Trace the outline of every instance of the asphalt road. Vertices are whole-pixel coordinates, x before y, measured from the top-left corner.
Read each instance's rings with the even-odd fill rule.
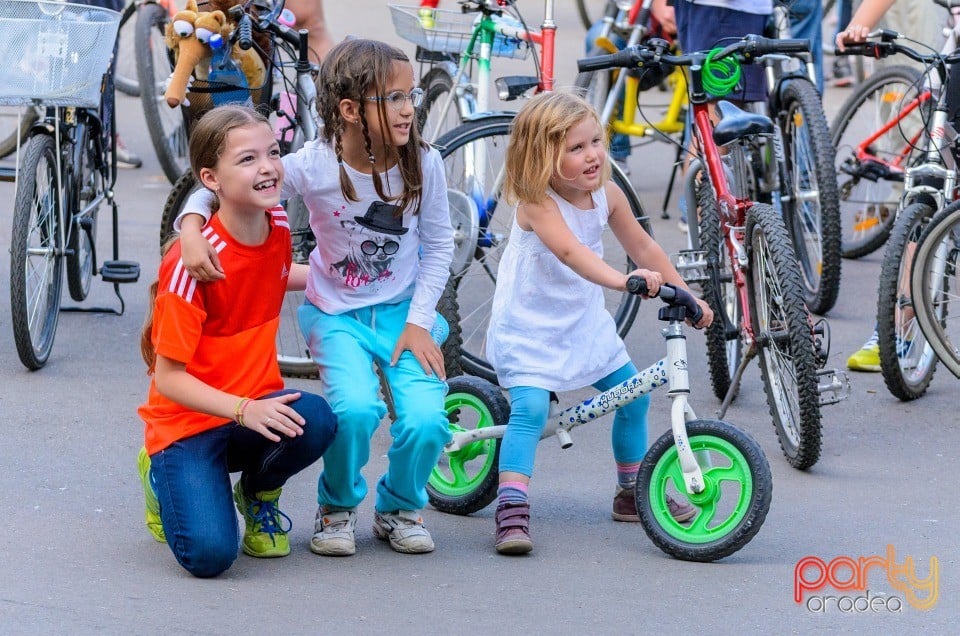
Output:
[[[294,521],[291,556],[264,562],[241,556],[232,569],[216,580],[194,580],[178,566],[165,546],[153,543],[142,524],[143,504],[135,463],[143,432],[135,411],[149,385],[137,347],[148,287],[158,262],[157,235],[161,208],[169,187],[154,158],[137,101],[122,97],[119,121],[125,142],[146,160],[143,169],[121,173],[116,195],[122,206],[122,258],[138,259],[144,268],[141,282],[122,288],[127,307],[123,316],[63,313],[50,363],[33,374],[20,366],[13,343],[8,303],[0,302],[0,417],[5,433],[0,449],[0,526],[5,537],[0,555],[0,632],[10,634],[460,633],[807,633],[812,632],[955,633],[960,597],[958,514],[950,502],[954,492],[948,448],[957,435],[956,380],[941,369],[924,399],[905,405],[889,395],[879,374],[853,374],[850,399],[823,410],[823,456],[808,473],[791,469],[781,454],[767,410],[757,368],[748,369],[740,395],[725,418],[751,433],[761,443],[774,473],[773,501],[764,527],[746,548],[717,564],[696,564],[673,560],[658,550],[637,525],[611,522],[614,470],[609,448],[609,420],[576,430],[574,448],[563,451],[551,440],[541,446],[531,493],[536,550],[527,558],[505,558],[494,554],[492,506],[470,517],[454,517],[429,509],[423,513],[438,547],[428,556],[397,555],[371,534],[372,497],[361,506],[357,556],[341,559],[315,557],[307,548],[315,509],[315,467],[292,479],[284,490],[283,509]],[[829,317],[834,339],[829,363],[840,367],[872,328],[880,253],[844,264],[841,298]],[[674,203],[669,221],[658,214],[674,150],[660,143],[634,151],[632,178],[654,218],[656,237],[671,251],[683,246]],[[897,570],[885,561],[866,570],[865,592],[840,589],[855,573],[836,558],[887,557],[891,545],[897,566],[909,558],[919,578],[928,577],[936,557],[936,607],[926,612],[914,607],[886,574]],[[327,1],[333,32],[386,39],[411,49],[393,35],[386,6],[377,0]],[[570,85],[583,33],[570,2],[560,2],[558,79]],[[644,306],[627,342],[640,366],[662,355],[654,307]],[[693,406],[706,417],[720,405],[709,392],[702,335],[690,337]],[[794,601],[795,566],[807,556],[836,565],[825,588],[807,592],[802,605]],[[9,246],[14,186],[0,184],[0,246]],[[373,482],[383,469],[389,440],[386,424],[377,434],[366,476]],[[654,394],[650,435],[658,435],[668,427],[668,399]],[[118,305],[110,286],[97,282],[89,305]],[[9,261],[0,259],[0,299],[9,297]],[[831,114],[845,95],[832,89],[825,100]],[[523,2],[523,9],[537,22],[540,2]],[[102,245],[108,245],[109,222],[101,222]]]

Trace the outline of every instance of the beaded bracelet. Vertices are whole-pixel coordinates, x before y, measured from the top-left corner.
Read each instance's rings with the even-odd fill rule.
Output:
[[[241,427],[245,427],[243,420],[244,411],[248,403],[251,399],[246,397],[242,397],[237,403],[234,410],[235,420]]]

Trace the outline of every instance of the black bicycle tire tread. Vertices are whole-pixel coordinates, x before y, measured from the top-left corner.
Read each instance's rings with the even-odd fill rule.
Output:
[[[781,216],[768,204],[753,204],[748,213],[746,229],[748,256],[751,268],[755,268],[752,238],[758,224],[766,238],[772,264],[780,281],[791,357],[797,383],[799,411],[799,443],[795,453],[789,450],[780,428],[770,376],[772,370],[768,369],[763,354],[759,354],[762,379],[769,409],[781,448],[789,463],[796,469],[805,470],[814,465],[820,457],[822,432],[817,379],[817,369],[810,321],[803,303],[802,285],[793,249]],[[747,280],[751,298],[754,305],[751,318],[755,334],[760,335],[756,306],[757,298],[752,275]]]
[[[909,401],[919,398],[925,393],[936,370],[936,361],[932,363],[929,371],[916,386],[911,386],[902,375],[896,342],[897,330],[895,317],[899,295],[900,270],[903,263],[903,254],[910,236],[914,234],[917,225],[932,217],[934,211],[930,206],[923,203],[914,203],[904,208],[900,213],[887,242],[881,267],[877,309],[877,327],[881,372],[888,390],[901,401]]]
[[[938,319],[930,314],[935,302],[926,294],[929,287],[927,279],[932,269],[927,261],[930,254],[934,252],[945,234],[950,233],[960,222],[960,201],[955,201],[935,214],[926,227],[918,240],[914,258],[911,280],[911,292],[919,325],[924,336],[933,349],[941,363],[955,376],[960,378],[960,357],[942,339],[938,329],[933,326],[938,323]]]
[[[696,190],[701,244],[700,249],[707,252],[707,279],[702,283],[703,297],[710,306],[716,319],[705,331],[708,367],[713,393],[718,399],[723,400],[730,389],[733,371],[728,365],[723,321],[718,318],[725,312],[724,305],[717,305],[717,298],[723,299],[722,282],[719,289],[714,290],[712,274],[719,268],[720,258],[726,258],[719,214],[710,183],[704,179],[697,186]]]
[[[425,125],[431,109],[442,94],[453,90],[453,79],[446,70],[440,66],[434,66],[421,79],[420,85],[424,92],[424,100],[422,106],[418,111],[417,116],[418,124],[421,135],[426,134]],[[450,107],[460,110],[455,98]],[[462,114],[457,117],[462,121]]]
[[[835,305],[838,298],[841,278],[842,257],[841,252],[841,225],[834,149],[819,93],[814,85],[807,80],[795,79],[787,82],[784,90],[782,110],[788,113],[791,101],[795,99],[808,127],[813,156],[816,162],[815,169],[819,194],[822,260],[818,289],[812,293],[804,283],[804,299],[811,312],[822,315],[830,311]],[[795,243],[799,240],[797,224],[799,220],[796,214],[787,228],[795,235]]]
[[[179,234],[173,230],[175,219],[183,207],[189,195],[196,187],[196,180],[192,172],[188,171],[182,174],[175,182],[166,199],[162,213],[160,227],[159,244],[162,250],[165,243]]]
[[[846,128],[855,117],[858,110],[866,101],[868,96],[881,85],[895,79],[899,79],[912,83],[918,81],[921,75],[919,71],[911,67],[903,65],[896,65],[877,71],[860,83],[842,105],[830,126],[831,146],[836,149]],[[866,240],[841,246],[841,253],[844,258],[858,258],[871,254],[886,242],[893,224],[895,215],[890,215],[887,221],[875,235]]]
[[[89,291],[93,272],[85,280],[80,262],[81,254],[77,243],[83,240],[81,228],[73,228],[68,231],[69,237],[65,262],[66,275],[69,294],[74,301],[81,302],[86,298]],[[84,150],[86,146],[90,129],[89,125],[83,124],[78,124],[77,129],[82,137],[76,149],[75,157],[79,156],[79,162],[75,159],[70,169],[71,176],[79,182],[84,177],[84,163],[91,159]],[[65,198],[69,198],[71,205],[76,206],[80,205],[78,188],[83,188],[82,183],[77,183],[70,186],[69,193]],[[96,219],[98,211],[94,211],[91,216],[93,223],[92,234],[95,240],[97,226]],[[96,165],[91,165],[89,170],[97,170]]]
[[[462,334],[459,318],[459,307],[456,296],[456,289],[452,280],[448,279],[437,305],[437,312],[448,322],[449,332],[447,338],[441,346],[444,362],[445,372],[448,379],[459,376],[465,375],[461,364]]]
[[[136,42],[137,70],[141,88],[141,99],[144,116],[154,149],[163,172],[171,183],[175,183],[182,173],[182,166],[178,165],[176,158],[172,156],[163,137],[163,128],[159,110],[161,97],[157,91],[160,85],[156,78],[165,78],[173,69],[163,69],[158,72],[154,67],[154,62],[149,43],[152,31],[158,23],[164,23],[167,19],[164,9],[155,3],[145,2],[136,13]]]
[[[53,348],[57,327],[62,286],[63,268],[63,256],[58,256],[54,274],[55,300],[48,312],[46,329],[50,330],[49,341],[42,344],[40,352],[34,349],[29,327],[29,309],[25,295],[26,281],[25,261],[26,257],[26,245],[30,229],[30,220],[36,186],[36,166],[43,154],[48,153],[51,166],[55,166],[56,154],[53,138],[46,134],[30,137],[24,147],[18,173],[18,187],[14,207],[10,249],[11,259],[10,278],[11,318],[16,346],[20,360],[29,370],[38,370],[45,365]],[[62,214],[57,209],[55,234],[59,237],[59,225],[62,221]]]
[[[732,444],[743,456],[751,470],[752,486],[750,511],[730,533],[715,541],[703,544],[687,544],[662,531],[653,514],[646,497],[653,472],[662,457],[675,443],[672,432],[668,430],[651,446],[644,458],[637,476],[636,492],[637,508],[641,523],[647,535],[656,546],[666,553],[681,560],[699,562],[712,562],[737,552],[753,539],[762,527],[768,513],[772,499],[773,482],[770,466],[759,444],[747,433],[728,423],[718,420],[693,420],[686,424],[687,436],[691,438],[707,436],[720,438]]]
[[[450,514],[467,515],[483,509],[496,499],[499,479],[498,467],[500,450],[500,439],[493,439],[494,453],[490,468],[476,489],[461,496],[448,496],[441,493],[428,483],[426,487],[430,504],[439,511]],[[493,425],[505,425],[509,420],[510,406],[499,387],[492,383],[476,376],[462,375],[448,379],[448,397],[460,393],[466,393],[478,397],[493,418]]]

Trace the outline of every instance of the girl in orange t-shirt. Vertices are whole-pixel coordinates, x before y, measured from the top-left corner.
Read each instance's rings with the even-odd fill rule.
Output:
[[[145,423],[146,445],[139,462],[147,501],[147,523],[156,538],[167,541],[179,563],[197,577],[215,576],[228,569],[238,554],[235,504],[245,518],[242,551],[257,558],[289,555],[289,520],[276,505],[286,479],[313,464],[331,444],[337,421],[325,399],[303,392],[284,390],[276,357],[275,340],[283,296],[287,289],[305,289],[307,267],[291,264],[291,240],[286,214],[278,204],[283,177],[280,151],[269,122],[250,108],[226,106],[209,111],[196,125],[190,139],[191,168],[199,181],[218,194],[219,208],[204,232],[230,276],[220,280],[201,284],[184,271],[177,241],[162,259],[158,280],[151,292],[156,296],[142,336],[141,349],[152,376],[147,402],[138,409]],[[230,471],[242,473],[231,495]]]

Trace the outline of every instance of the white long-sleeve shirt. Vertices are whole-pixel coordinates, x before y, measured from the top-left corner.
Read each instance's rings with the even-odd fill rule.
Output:
[[[375,191],[372,175],[361,174],[344,164],[359,201],[348,201],[342,194],[336,157],[331,146],[319,140],[307,143],[299,152],[283,157],[285,175],[282,192],[283,199],[300,194],[309,212],[310,224],[318,244],[309,256],[310,270],[306,292],[307,299],[327,314],[339,314],[355,309],[412,299],[407,321],[430,331],[435,322],[436,306],[446,284],[453,252],[453,232],[449,215],[443,162],[435,148],[421,154],[423,188],[419,214],[414,215],[413,209],[405,209],[401,218],[395,215],[396,203],[382,201]],[[202,189],[190,196],[177,221],[190,212],[209,218],[213,194]],[[381,174],[387,194],[403,192],[403,181],[397,166]]]

